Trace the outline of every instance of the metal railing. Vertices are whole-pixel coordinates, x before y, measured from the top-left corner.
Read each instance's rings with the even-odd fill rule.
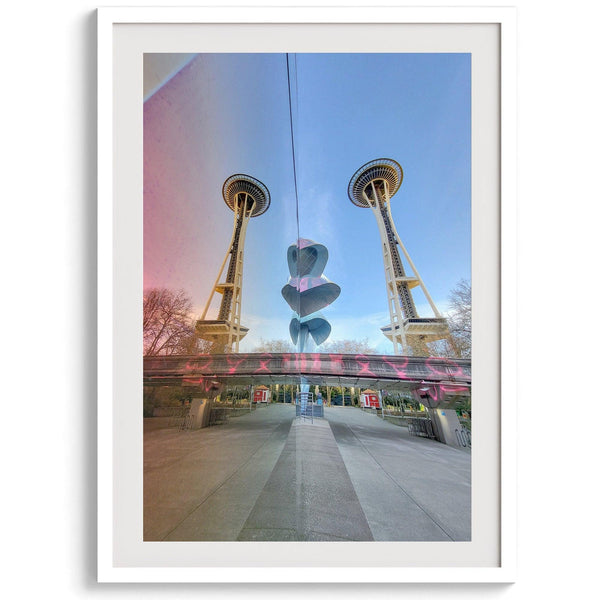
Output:
[[[188,413],[181,419],[179,426],[179,431],[188,431],[194,428],[195,420],[195,416],[191,415],[188,409]]]
[[[408,431],[409,435],[417,436],[422,437],[426,437],[432,439],[436,438],[434,430],[432,420],[425,418],[412,418],[408,420]]]
[[[421,418],[426,418],[426,413],[420,411],[394,405],[384,404],[383,409],[377,409],[377,414],[381,416],[383,420],[388,420],[395,424],[403,426],[407,426],[408,422],[411,418],[416,419]]]
[[[465,448],[467,447],[471,448],[471,432],[464,426],[459,429],[455,429],[455,434],[457,441],[459,445]]]
[[[228,409],[220,407],[212,407],[210,410],[208,425],[210,426],[227,423],[229,419]]]
[[[331,377],[344,378],[360,377],[366,379],[398,381],[400,372],[405,382],[454,383],[470,387],[471,377],[471,361],[467,359],[452,359],[388,355],[365,355],[297,353],[252,353],[246,354],[144,357],[144,384],[149,385],[174,385],[178,382],[187,385],[208,385],[216,379],[236,385],[236,381],[257,380],[263,376],[277,377],[292,374],[317,375],[321,378]]]
[[[313,422],[313,394],[310,392],[300,392],[296,397],[296,416],[301,418],[304,420],[310,419],[311,423]]]

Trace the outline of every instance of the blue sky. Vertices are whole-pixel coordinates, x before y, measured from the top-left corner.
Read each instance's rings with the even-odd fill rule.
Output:
[[[347,185],[354,172],[368,161],[385,156],[401,163],[405,181],[391,202],[395,225],[437,306],[444,311],[450,291],[461,278],[470,279],[470,205],[471,199],[470,54],[290,54],[300,236],[327,245],[330,258],[324,274],[341,287],[340,297],[323,312],[332,325],[331,339],[366,339],[381,352],[392,353],[392,346],[378,330],[389,322],[380,241],[372,211],[354,206],[347,197]],[[144,285],[185,289],[192,296],[197,313],[201,313],[226,250],[234,221],[220,194],[223,183],[233,173],[246,173],[261,180],[272,194],[269,211],[251,221],[247,237],[241,322],[252,329],[239,348],[250,352],[260,339],[287,338],[291,313],[280,292],[289,277],[285,250],[296,239],[297,229],[285,54],[199,54],[144,104]],[[412,290],[421,316],[432,315],[419,288]]]

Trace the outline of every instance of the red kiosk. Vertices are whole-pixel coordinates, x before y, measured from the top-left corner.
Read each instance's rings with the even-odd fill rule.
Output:
[[[367,389],[360,393],[360,399],[361,407],[368,408],[381,408],[381,403],[379,393],[375,391]]]
[[[254,388],[253,397],[253,403],[268,403],[270,400],[270,391],[267,387],[263,385],[259,385]]]

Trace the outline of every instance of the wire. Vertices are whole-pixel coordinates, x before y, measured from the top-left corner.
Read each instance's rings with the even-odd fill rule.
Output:
[[[294,184],[296,208],[297,240],[297,245],[300,239],[299,216],[299,205],[298,194],[297,175],[296,164],[295,145],[294,134],[293,117],[291,93],[290,62],[290,57],[289,53],[286,53],[287,76],[288,88],[288,98],[290,122],[291,141]],[[295,84],[296,98],[297,100],[297,72],[296,55],[294,55],[295,70],[294,68]]]

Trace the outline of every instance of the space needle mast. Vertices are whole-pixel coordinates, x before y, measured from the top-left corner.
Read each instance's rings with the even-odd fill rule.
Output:
[[[428,356],[429,352],[426,343],[450,337],[446,319],[441,316],[416,268],[398,234],[393,221],[389,203],[390,199],[400,188],[403,178],[402,167],[394,160],[384,158],[374,160],[363,165],[351,178],[348,188],[348,195],[352,203],[361,208],[370,208],[375,216],[381,239],[390,320],[390,324],[381,328],[382,332],[393,344],[395,354],[399,354],[401,349],[403,354]],[[422,318],[418,316],[411,289],[420,286],[434,314],[434,318]],[[402,252],[414,275],[407,275],[401,259]]]
[[[239,352],[239,342],[248,333],[248,328],[241,325],[241,312],[244,248],[246,232],[250,218],[260,216],[266,212],[270,204],[270,193],[262,182],[248,175],[236,174],[228,178],[223,185],[222,194],[226,204],[234,212],[234,223],[233,232],[229,246],[201,317],[196,323],[196,331],[200,337],[213,342],[211,353]],[[222,294],[217,320],[209,320],[205,318],[215,292]],[[228,262],[226,277],[222,281],[222,275]]]

